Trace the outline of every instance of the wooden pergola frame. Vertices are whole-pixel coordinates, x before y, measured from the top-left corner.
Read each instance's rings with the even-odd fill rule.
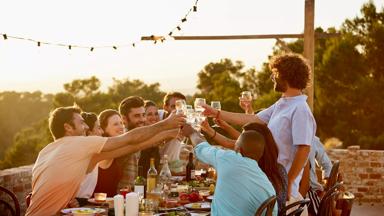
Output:
[[[310,84],[306,90],[306,94],[308,95],[308,103],[312,111],[313,110],[314,90],[314,79],[315,73],[314,66],[315,44],[315,38],[326,38],[340,36],[336,32],[335,34],[323,33],[315,33],[314,28],[314,16],[315,0],[305,0],[305,9],[304,30],[304,34],[277,34],[255,35],[237,35],[215,36],[174,36],[173,38],[176,40],[234,40],[257,39],[275,39],[281,42],[283,42],[278,39],[287,38],[304,38],[304,51],[303,55],[308,61],[310,65],[312,73],[310,79]],[[143,40],[154,40],[154,38],[163,38],[160,36],[145,36],[140,39]]]

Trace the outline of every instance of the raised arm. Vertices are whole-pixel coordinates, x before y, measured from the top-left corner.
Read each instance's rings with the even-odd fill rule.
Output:
[[[235,125],[243,126],[247,123],[252,122],[256,122],[261,124],[265,124],[264,122],[259,119],[256,115],[240,113],[236,113],[220,110],[222,111],[217,110],[213,108],[208,105],[204,105],[202,106],[206,109],[203,113],[205,116],[210,117],[218,118]]]
[[[229,135],[232,139],[237,140],[241,133],[229,124],[226,122],[220,119],[217,119],[216,122],[220,127],[221,128],[229,134]]]
[[[173,129],[179,128],[180,126],[184,125],[185,121],[185,116],[181,114],[175,115],[177,114],[171,114],[168,118],[150,126],[145,126],[133,129],[122,135],[114,137],[109,137],[102,150],[102,152],[106,152],[121,148],[126,145],[130,145],[143,142],[144,141],[163,131]]]
[[[120,157],[124,155],[132,153],[152,147],[159,145],[161,141],[174,138],[178,135],[178,129],[173,129],[171,130],[163,131],[147,140],[142,142],[135,145],[126,145],[120,148],[112,150],[112,151],[103,152],[99,154],[96,156],[97,160],[98,161]]]
[[[201,125],[202,130],[205,132],[207,136],[211,137],[216,143],[226,148],[233,149],[234,149],[235,143],[236,141],[232,139],[230,139],[224,136],[216,131],[211,127],[209,125],[208,121],[204,121]]]

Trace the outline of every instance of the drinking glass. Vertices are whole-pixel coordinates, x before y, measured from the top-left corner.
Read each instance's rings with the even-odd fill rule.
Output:
[[[253,97],[252,99],[252,93],[249,91],[243,91],[241,94],[242,101],[243,100],[248,101],[252,101]]]
[[[221,110],[221,105],[220,101],[211,101],[211,107],[217,110]],[[221,127],[219,125],[215,124],[211,127]]]
[[[194,102],[194,107],[196,112],[201,113],[204,111],[204,107],[203,109],[202,105],[206,104],[206,100],[203,98],[196,98]]]
[[[186,107],[187,105],[185,100],[181,99],[180,100],[176,100],[175,102],[176,114],[185,113]]]

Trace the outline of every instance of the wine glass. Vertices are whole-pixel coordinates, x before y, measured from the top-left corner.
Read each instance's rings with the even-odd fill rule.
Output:
[[[181,114],[185,113],[186,107],[187,105],[185,100],[181,99],[180,100],[176,100],[175,102],[176,114]]]
[[[247,101],[252,101],[253,97],[252,99],[252,93],[249,91],[243,91],[241,94],[241,96],[242,100]]]
[[[220,101],[211,101],[211,107],[217,110],[221,110],[221,105]],[[215,124],[211,127],[221,127],[219,125]]]
[[[196,98],[194,102],[194,107],[196,112],[201,113],[204,111],[204,107],[203,109],[202,105],[206,104],[206,100],[203,98]]]

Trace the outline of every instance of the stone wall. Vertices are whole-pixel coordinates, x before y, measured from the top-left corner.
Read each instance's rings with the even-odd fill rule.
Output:
[[[384,151],[360,150],[359,146],[352,146],[347,149],[335,149],[327,151],[332,161],[339,160],[340,162],[340,171],[342,174],[346,190],[352,192],[356,197],[356,202],[359,203],[384,204]],[[26,206],[24,196],[31,191],[31,170],[33,165],[20,167],[0,171],[0,185],[6,187],[15,193],[19,200],[22,210],[22,214],[24,214]]]
[[[336,160],[340,160],[340,171],[342,174],[345,187],[347,191],[351,192],[355,195],[357,204],[358,203],[384,204],[384,151],[360,150],[360,146],[351,146],[347,149],[337,149],[329,150],[328,154],[332,161]]]
[[[25,197],[31,190],[31,173],[33,165],[28,165],[30,166],[26,166],[9,169],[0,171],[0,185],[14,192],[16,195],[19,201],[21,208],[21,215],[25,214],[26,205],[25,201]],[[4,196],[4,194],[1,194],[1,196]],[[6,200],[10,201],[10,198]],[[0,211],[1,213],[1,208]]]

